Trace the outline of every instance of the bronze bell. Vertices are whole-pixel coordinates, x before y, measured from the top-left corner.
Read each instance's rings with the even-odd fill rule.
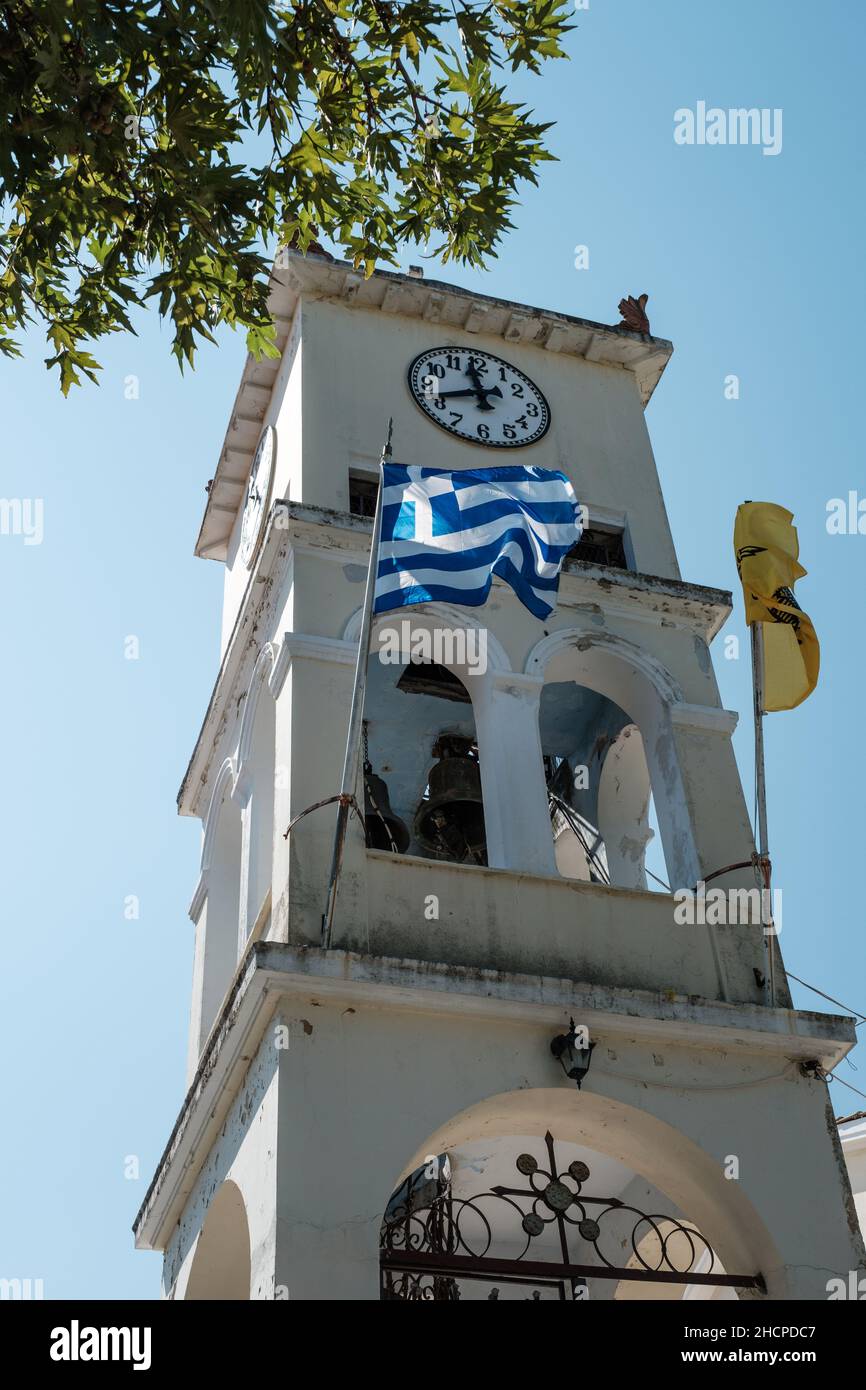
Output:
[[[364,762],[364,816],[367,847],[404,854],[410,844],[410,832],[404,821],[395,815],[391,809],[387,785],[383,779],[373,773],[369,761]]]
[[[414,820],[415,835],[421,844],[433,857],[459,862],[486,863],[486,847],[481,780],[476,748],[471,739],[455,735],[442,734],[431,751],[439,760],[431,769],[428,776],[428,796],[421,802]]]

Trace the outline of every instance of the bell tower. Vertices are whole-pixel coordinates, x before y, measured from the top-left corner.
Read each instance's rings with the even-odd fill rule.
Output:
[[[190,907],[194,959],[186,1098],[134,1227],[139,1248],[164,1250],[164,1297],[319,1300],[826,1298],[826,1281],[864,1267],[864,1251],[823,1077],[855,1043],[853,1020],[793,1010],[781,964],[769,997],[764,922],[745,913],[755,891],[754,840],[730,740],[738,717],[721,706],[709,648],[731,612],[731,594],[681,579],[643,412],[673,351],[666,340],[387,271],[366,279],[345,262],[287,251],[279,256],[270,287],[281,358],[246,364],[209,494],[195,553],[225,566],[222,644],[217,678],[179,795],[179,812],[202,820],[202,857]],[[584,536],[562,568],[556,612],[541,621],[499,579],[480,608],[433,601],[375,617],[364,709],[364,771],[347,839],[330,945],[322,946],[322,922],[377,490],[377,461],[389,415],[394,418],[394,462],[451,470],[529,463],[566,473],[585,512]],[[721,922],[691,890],[711,881],[724,905]]]

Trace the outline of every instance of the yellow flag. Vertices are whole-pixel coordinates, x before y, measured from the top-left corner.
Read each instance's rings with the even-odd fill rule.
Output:
[[[747,624],[762,623],[764,640],[764,710],[775,711],[793,708],[807,698],[817,684],[820,660],[819,644],[811,621],[800,608],[793,594],[794,582],[807,573],[799,562],[799,544],[792,513],[779,505],[763,502],[747,502],[738,507],[734,530],[734,545],[738,571],[743,587]]]

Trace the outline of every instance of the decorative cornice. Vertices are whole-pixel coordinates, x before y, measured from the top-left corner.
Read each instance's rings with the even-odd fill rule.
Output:
[[[657,626],[663,623],[680,625],[711,642],[732,611],[732,592],[673,579],[581,561],[569,560],[560,575],[559,607],[590,606],[634,620],[647,621]],[[313,554],[343,565],[347,559],[366,565],[368,561],[372,519],[287,499],[275,505],[283,512],[277,524],[281,532],[290,538],[293,551]],[[343,636],[356,639],[361,619],[354,614]],[[505,582],[494,576],[494,588],[509,589]],[[472,626],[460,609],[462,626]]]
[[[339,664],[353,664],[357,656],[357,641],[353,642],[298,633],[286,632],[283,637],[279,657],[274,668],[271,684],[271,689],[275,698],[280,694],[292,662],[296,658],[329,662]]]
[[[681,701],[671,706],[670,710],[672,722],[676,725],[731,737],[736,729],[739,718],[738,713],[718,707],[696,705]]]
[[[540,699],[541,693],[544,686],[544,679],[543,675],[503,670],[493,671],[493,684],[496,689],[511,689],[531,698]]]
[[[672,624],[689,630],[710,644],[733,610],[731,592],[674,579],[573,560],[566,563],[560,577],[559,608],[589,608],[596,612],[601,611],[632,621],[647,622],[655,626]]]

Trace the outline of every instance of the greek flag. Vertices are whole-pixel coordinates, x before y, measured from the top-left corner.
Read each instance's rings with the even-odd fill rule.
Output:
[[[581,536],[580,510],[571,485],[564,473],[534,467],[510,466],[454,471],[426,467],[384,464],[383,473],[382,520],[373,611],[379,613],[418,603],[444,601],[474,607],[485,603],[495,574],[508,583],[522,602],[537,618],[544,619],[554,611],[562,561]]]

